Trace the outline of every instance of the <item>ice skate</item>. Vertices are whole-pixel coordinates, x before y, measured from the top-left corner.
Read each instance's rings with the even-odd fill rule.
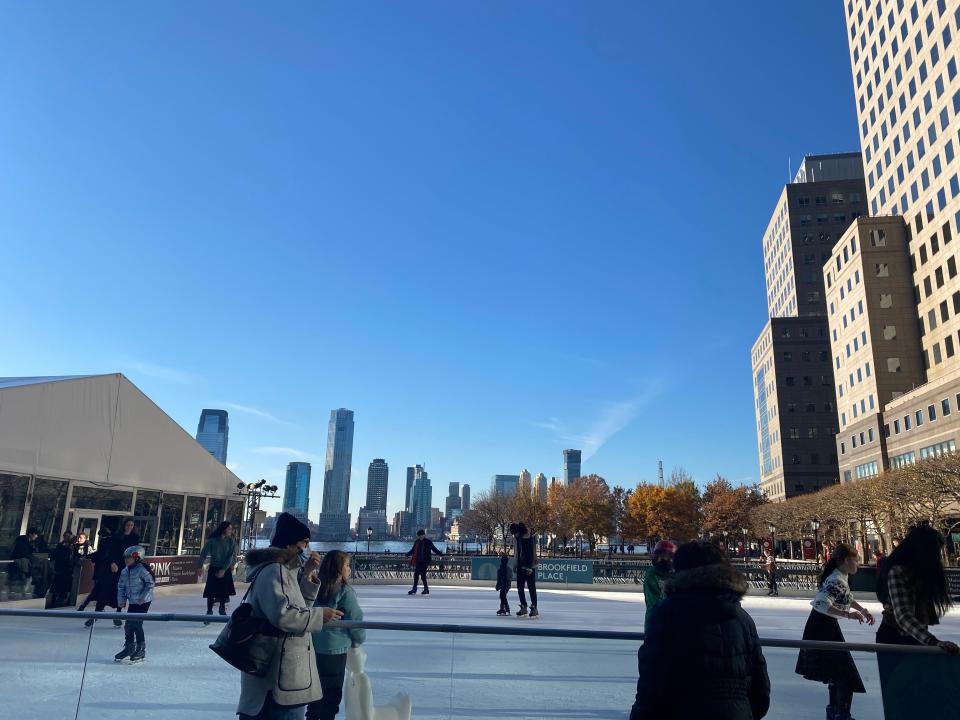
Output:
[[[133,653],[130,657],[131,664],[140,663],[145,660],[145,643],[138,643]]]
[[[203,625],[206,626],[210,625],[210,621],[205,621],[204,620]],[[212,616],[212,610],[208,610],[206,614],[208,616]]]
[[[424,589],[421,593],[421,595],[428,595],[430,594],[429,589]]]
[[[529,614],[529,618],[534,618],[539,617],[539,613],[537,608],[534,606],[535,607],[531,607]]]
[[[126,659],[131,657],[134,653],[136,648],[133,642],[127,642],[121,650],[114,657],[115,662],[119,663]]]
[[[526,616],[528,615],[528,611],[526,606],[522,605],[516,614],[519,617]]]
[[[415,595],[417,592],[417,588],[415,587],[406,594],[411,595]]]

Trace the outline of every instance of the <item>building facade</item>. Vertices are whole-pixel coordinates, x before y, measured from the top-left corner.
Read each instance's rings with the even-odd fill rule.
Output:
[[[546,500],[548,489],[548,480],[543,472],[537,474],[534,480],[534,492],[537,497]]]
[[[432,490],[431,481],[427,472],[421,466],[417,466],[416,477],[412,488],[411,517],[413,524],[424,529],[431,527]]]
[[[448,495],[445,502],[445,509],[444,513],[448,523],[455,517],[462,514],[462,499],[460,493],[460,482],[450,482],[448,489]]]
[[[462,512],[466,512],[470,509],[471,503],[470,484],[463,484],[461,490],[461,508]]]
[[[282,501],[283,511],[292,514],[303,522],[307,522],[309,509],[309,493],[311,477],[311,464],[303,462],[290,462],[287,467],[285,487]]]
[[[563,451],[564,471],[564,480],[565,484],[570,485],[573,481],[581,476],[581,458],[582,454],[581,450],[573,449],[566,449]]]
[[[389,533],[389,525],[386,510],[389,475],[389,466],[383,458],[376,458],[369,464],[368,469],[366,495],[366,504],[359,509],[356,531],[359,538],[366,538],[368,529],[373,531],[372,535],[373,539],[380,540],[385,539]]]
[[[498,475],[493,476],[492,480],[493,490],[495,493],[511,495],[515,493],[518,487],[519,479],[519,475]]]
[[[321,516],[319,522],[319,535],[321,540],[335,541],[348,539],[350,532],[350,514],[348,509],[350,489],[354,427],[354,413],[350,410],[341,408],[332,411],[329,423]]]
[[[215,409],[204,409],[201,413],[196,436],[196,441],[212,455],[223,464],[226,465],[229,430],[228,417],[227,411]]]

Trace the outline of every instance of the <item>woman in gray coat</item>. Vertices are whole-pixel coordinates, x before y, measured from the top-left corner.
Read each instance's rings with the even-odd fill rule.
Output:
[[[340,618],[343,614],[333,608],[312,608],[320,587],[315,575],[322,558],[313,552],[301,569],[301,554],[309,547],[310,530],[290,514],[284,513],[279,518],[270,547],[252,551],[247,556],[247,576],[251,586],[246,599],[252,606],[254,616],[264,618],[284,633],[269,671],[262,679],[247,673],[241,674],[241,693],[237,712],[241,720],[302,720],[306,704],[319,700],[322,695],[311,633],[322,630],[324,622]]]

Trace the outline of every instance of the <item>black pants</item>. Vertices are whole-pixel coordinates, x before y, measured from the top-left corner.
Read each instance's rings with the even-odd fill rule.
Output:
[[[427,565],[421,565],[419,564],[415,566],[413,588],[415,591],[417,588],[419,579],[422,578],[424,590],[428,590],[427,575]]]
[[[143,630],[143,621],[133,620],[128,618],[125,623],[125,641],[129,643],[135,640],[137,644],[141,645],[145,644],[145,636]],[[142,614],[148,612],[151,602],[140,604],[130,604],[128,608],[128,614]]]
[[[518,568],[517,579],[517,588],[521,606],[526,608],[527,604],[524,590],[525,586],[529,589],[531,604],[532,607],[537,608],[537,603],[536,582],[535,578],[536,572],[535,568],[530,574],[526,574],[526,569]]]
[[[322,692],[322,698],[318,701],[308,704],[306,712],[306,720],[334,720],[339,710],[344,682],[347,654],[327,655],[318,653],[316,657]]]
[[[829,706],[835,710],[844,713],[849,713],[852,704],[853,694],[853,690],[849,687],[844,685],[828,684],[829,694]]]
[[[214,604],[218,602],[215,598],[207,598],[207,614],[212,614]],[[219,601],[219,615],[226,615],[225,601]]]
[[[776,571],[769,571],[769,593],[773,595],[778,595],[777,578]]]
[[[503,610],[509,611],[508,593],[508,589],[502,589],[499,591],[500,597],[500,609]]]

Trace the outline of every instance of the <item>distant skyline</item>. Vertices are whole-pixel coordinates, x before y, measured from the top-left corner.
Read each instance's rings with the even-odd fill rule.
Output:
[[[5,344],[17,350],[0,359],[0,376],[123,372],[192,435],[202,408],[222,408],[231,414],[228,465],[242,478],[283,486],[289,461],[324,466],[329,410],[346,406],[356,413],[349,509],[353,521],[365,499],[365,468],[376,457],[399,469],[425,462],[438,497],[453,481],[487,491],[492,476],[524,469],[562,478],[562,449],[582,448],[582,471],[624,486],[656,480],[657,460],[685,467],[702,485],[719,472],[735,483],[759,481],[749,348],[767,315],[761,240],[775,200],[803,155],[860,149],[843,11],[838,3],[762,3],[745,13],[717,12],[715,5],[616,1],[600,4],[298,3],[277,7],[240,3],[86,6],[54,1],[0,6],[0,68],[1,114],[0,236],[4,244],[4,300],[0,312]],[[310,488],[310,519],[319,515],[324,483],[318,470]],[[389,486],[388,516],[404,507],[400,474]],[[810,99],[814,87],[817,112],[798,112]]]

